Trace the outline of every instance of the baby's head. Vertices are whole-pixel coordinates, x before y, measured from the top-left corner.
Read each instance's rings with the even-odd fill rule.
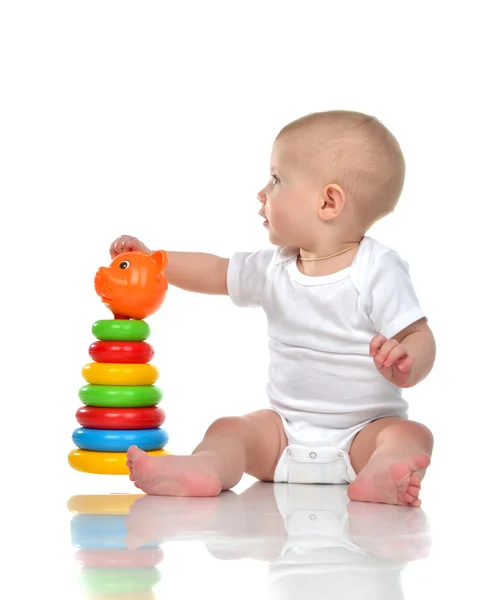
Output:
[[[270,183],[257,195],[264,206],[260,212],[266,218],[271,240],[275,245],[308,248],[316,245],[321,236],[328,236],[334,240],[345,241],[361,238],[374,223],[393,211],[402,191],[405,173],[405,164],[402,152],[396,138],[375,118],[358,112],[342,111],[332,111],[309,114],[287,125],[279,133],[274,142],[271,158]]]

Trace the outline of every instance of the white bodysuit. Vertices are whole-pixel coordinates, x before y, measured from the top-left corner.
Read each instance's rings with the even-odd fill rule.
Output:
[[[229,261],[227,281],[229,295],[236,305],[244,307],[262,307],[267,316],[270,356],[269,377],[266,389],[270,407],[281,416],[288,440],[288,445],[279,461],[274,481],[290,481],[296,483],[346,483],[356,478],[348,454],[353,439],[364,426],[374,420],[389,416],[407,419],[407,403],[402,396],[402,390],[389,382],[379,373],[369,353],[369,343],[379,333],[390,338],[425,315],[420,305],[410,279],[408,265],[395,251],[366,236],[362,240],[351,266],[331,275],[313,277],[302,274],[297,267],[297,250],[280,247],[253,252],[237,252]]]

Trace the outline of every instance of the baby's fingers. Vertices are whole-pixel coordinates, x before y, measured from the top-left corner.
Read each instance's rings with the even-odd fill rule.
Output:
[[[388,354],[384,361],[383,365],[386,367],[389,367],[399,360],[408,356],[408,351],[403,345],[397,344]]]
[[[114,258],[118,255],[123,253],[132,251],[141,250],[148,252],[150,251],[141,241],[136,238],[132,236],[127,235],[123,235],[118,238],[111,244],[110,251],[111,258]]]
[[[370,345],[370,354],[371,356],[375,356],[380,349],[387,340],[388,339],[380,334],[378,334],[371,340]]]
[[[409,356],[397,364],[397,368],[401,371],[405,373],[406,373],[410,372],[414,365],[416,360],[415,357]]]

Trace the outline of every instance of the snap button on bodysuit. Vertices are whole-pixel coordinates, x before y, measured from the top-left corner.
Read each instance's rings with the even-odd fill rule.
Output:
[[[311,459],[315,459],[317,456],[318,455],[314,452],[311,452],[310,455],[309,455]]]

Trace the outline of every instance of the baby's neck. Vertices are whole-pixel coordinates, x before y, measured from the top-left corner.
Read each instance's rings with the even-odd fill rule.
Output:
[[[314,277],[330,275],[349,267],[353,261],[359,248],[359,244],[356,247],[344,253],[325,260],[313,261],[302,261],[298,256],[297,263],[299,271],[305,275]]]

